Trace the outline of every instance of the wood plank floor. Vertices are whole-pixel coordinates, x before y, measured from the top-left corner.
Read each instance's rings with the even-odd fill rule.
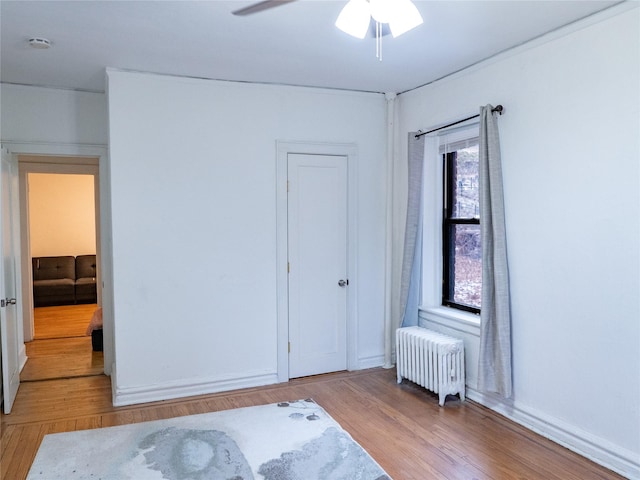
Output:
[[[82,304],[78,305],[39,307],[34,309],[34,339],[66,338],[71,337],[85,337],[86,329],[97,306],[96,304]]]
[[[93,313],[97,307],[94,303],[86,305],[77,305],[42,307],[34,309],[34,340],[26,343],[27,362],[20,376],[21,382],[28,382],[53,379],[95,375],[101,375],[104,371],[104,361],[102,352],[93,352],[91,338],[86,335],[86,330]]]
[[[91,337],[79,337],[35,340],[26,344],[26,352],[28,359],[26,364],[20,375],[21,382],[25,382],[95,375],[101,375],[104,371],[104,363],[103,352],[93,352]]]
[[[438,397],[409,382],[396,383],[394,370],[373,369],[357,372],[344,372],[294,380],[278,385],[227,392],[178,400],[116,408],[111,405],[111,390],[109,377],[98,376],[27,383],[21,385],[13,412],[1,417],[2,447],[0,454],[0,478],[18,480],[25,478],[44,434],[126,424],[304,398],[313,398],[359,442],[395,480],[458,479],[462,480],[511,479],[576,480],[594,479],[613,480],[621,477],[471,401],[448,400],[444,407],[438,407]]]

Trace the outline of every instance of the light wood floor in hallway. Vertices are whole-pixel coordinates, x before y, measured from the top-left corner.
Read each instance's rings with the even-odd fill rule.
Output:
[[[178,400],[115,408],[111,404],[111,388],[109,377],[95,376],[25,383],[21,385],[13,412],[2,416],[2,450],[0,454],[0,479],[17,480],[25,479],[44,434],[119,425],[311,397],[325,408],[378,462],[394,480],[458,479],[463,480],[508,479],[581,480],[592,479],[613,480],[621,477],[562,447],[470,401],[448,400],[444,407],[438,407],[438,397],[407,381],[397,385],[394,370],[373,369],[356,372],[344,372],[294,380],[278,385],[240,390]]]
[[[20,376],[21,382],[28,382],[59,378],[68,378],[95,375],[101,375],[104,371],[104,362],[102,352],[93,352],[91,337],[86,336],[86,329],[97,306],[94,304],[80,305],[41,307],[34,309],[34,341],[26,343],[26,352],[28,360]]]

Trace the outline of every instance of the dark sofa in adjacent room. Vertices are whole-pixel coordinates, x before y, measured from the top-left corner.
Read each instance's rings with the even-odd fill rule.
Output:
[[[33,273],[33,294],[35,307],[76,304],[77,303],[97,303],[96,276],[96,255],[82,255],[77,257],[69,256],[34,257],[32,261]]]
[[[93,303],[97,303],[96,274],[96,255],[82,255],[75,258],[75,270],[76,274],[75,279],[75,302],[79,304]]]

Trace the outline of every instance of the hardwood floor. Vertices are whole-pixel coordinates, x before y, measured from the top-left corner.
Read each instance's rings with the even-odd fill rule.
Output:
[[[621,477],[471,401],[448,400],[444,407],[438,407],[438,397],[409,382],[397,385],[394,370],[372,369],[358,372],[347,372],[297,379],[278,385],[240,390],[178,400],[116,408],[111,405],[111,390],[109,377],[98,376],[34,382],[21,385],[13,412],[1,417],[2,445],[0,456],[0,478],[18,480],[25,478],[44,434],[111,426],[312,397],[358,441],[395,480],[458,479],[537,479],[554,480],[617,479]]]
[[[34,341],[26,343],[27,362],[20,376],[21,382],[28,382],[53,379],[95,375],[101,375],[104,371],[104,361],[102,352],[93,352],[91,338],[85,335],[88,324],[97,306],[93,304],[81,305],[42,307],[34,309]]]
[[[104,371],[104,363],[103,352],[93,352],[91,337],[83,337],[37,340],[26,344],[26,352],[28,360],[20,376],[21,382],[25,382],[95,375],[101,375]]]
[[[79,305],[40,307],[34,309],[34,340],[57,338],[80,337],[85,336],[87,327],[97,306],[96,304],[83,304]]]

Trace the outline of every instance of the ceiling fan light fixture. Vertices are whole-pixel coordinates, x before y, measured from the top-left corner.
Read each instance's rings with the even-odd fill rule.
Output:
[[[370,10],[371,16],[376,22],[381,23],[388,23],[396,16],[395,7],[395,0],[369,0]]]
[[[370,4],[365,0],[349,0],[349,2],[344,6],[337,19],[335,24],[339,29],[348,34],[360,39],[364,39],[368,30],[370,22]]]
[[[395,0],[394,7],[393,17],[389,22],[389,27],[394,38],[399,36],[416,27],[423,23],[423,19],[415,5],[409,0]]]

